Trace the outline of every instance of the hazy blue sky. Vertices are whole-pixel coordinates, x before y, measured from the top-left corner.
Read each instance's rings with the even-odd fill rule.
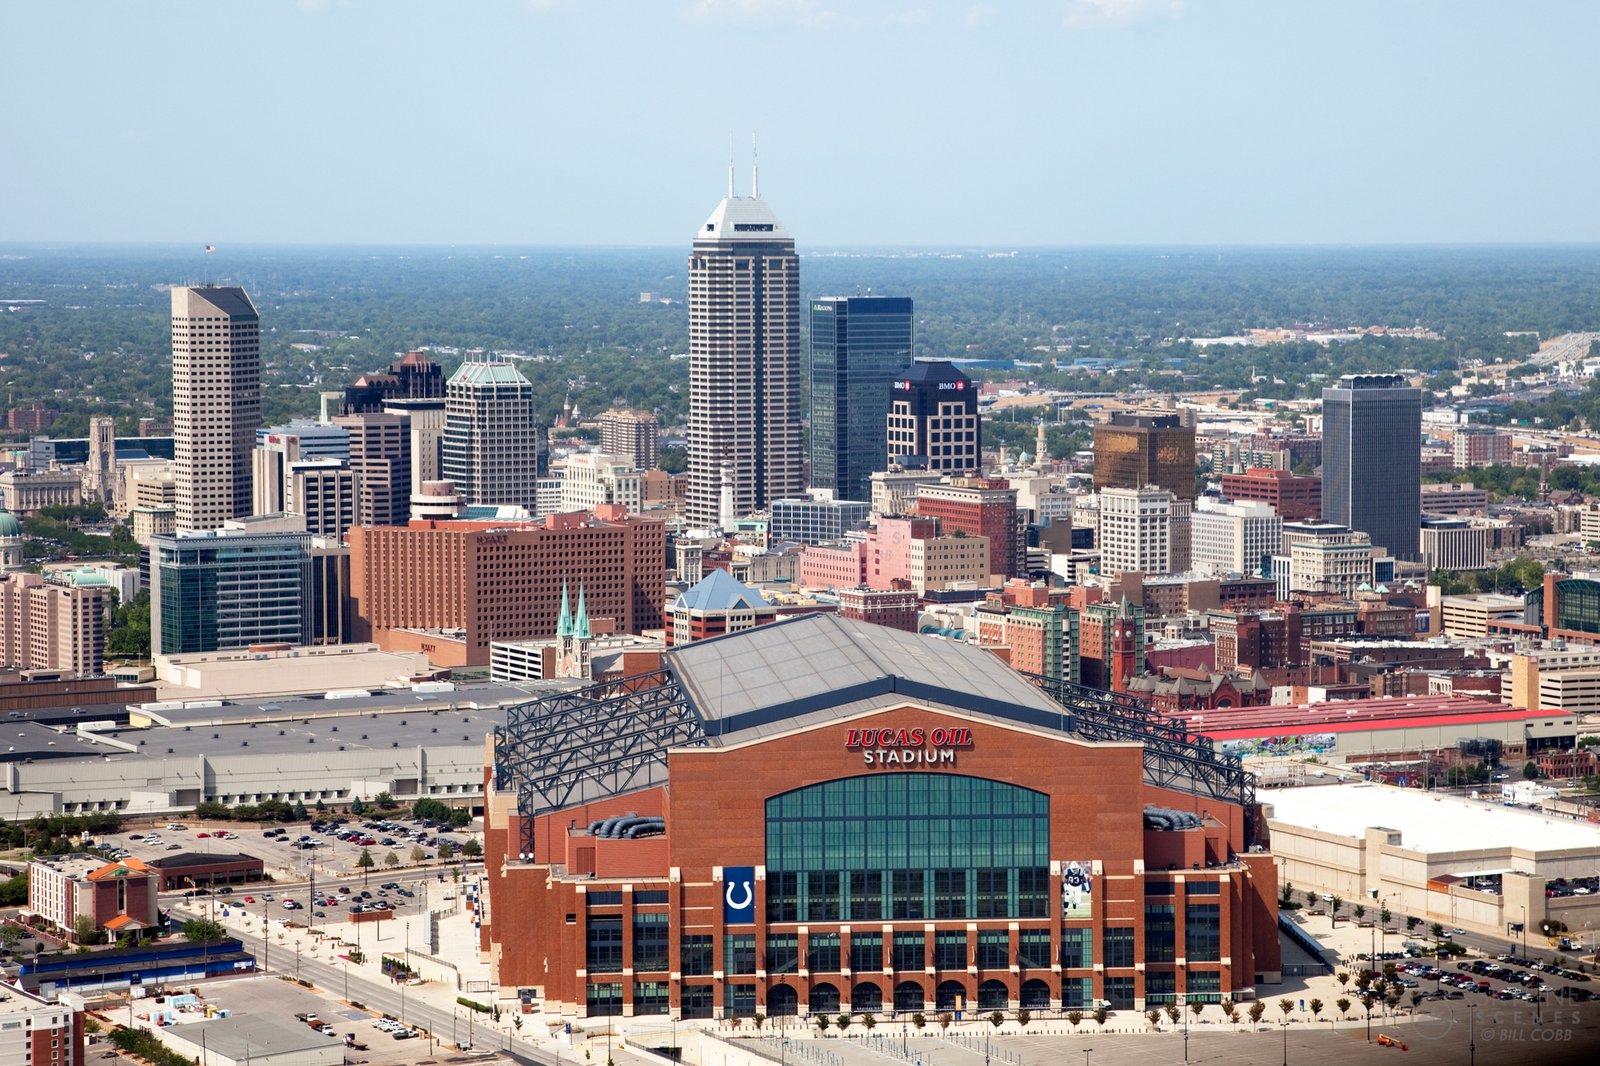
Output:
[[[1600,241],[1593,191],[1600,169],[1593,49],[1600,36],[1600,0],[988,0],[438,0],[255,0],[251,2],[16,0],[5,5],[0,73],[0,240],[582,244],[684,244],[723,193],[730,133],[739,134],[739,190],[748,191],[749,131],[759,131],[763,193],[803,245]]]

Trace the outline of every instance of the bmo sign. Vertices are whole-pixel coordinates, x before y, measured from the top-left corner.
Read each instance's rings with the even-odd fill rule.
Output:
[[[845,750],[860,752],[866,766],[955,765],[958,750],[974,748],[971,728],[965,727],[937,727],[930,730],[921,728],[881,729],[848,729]]]

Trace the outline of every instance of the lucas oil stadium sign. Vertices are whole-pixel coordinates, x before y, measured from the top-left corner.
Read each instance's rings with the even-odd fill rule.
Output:
[[[845,750],[861,752],[864,764],[870,766],[955,765],[957,750],[973,748],[972,730],[965,727],[940,727],[930,730],[919,728],[885,729],[848,729]]]

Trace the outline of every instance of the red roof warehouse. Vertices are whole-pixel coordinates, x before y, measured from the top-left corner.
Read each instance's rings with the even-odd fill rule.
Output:
[[[481,932],[503,988],[535,991],[551,1009],[591,1015],[671,1013],[685,1018],[814,1013],[1160,1005],[1248,997],[1279,976],[1275,860],[1267,851],[1250,778],[1236,762],[1127,697],[1025,677],[978,649],[826,615],[811,615],[668,651],[661,673],[513,707],[493,739],[486,821],[487,895]]]

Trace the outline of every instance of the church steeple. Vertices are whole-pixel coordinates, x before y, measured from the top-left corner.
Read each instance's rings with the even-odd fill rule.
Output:
[[[584,585],[580,581],[580,590],[576,617],[573,635],[579,640],[587,640],[591,638],[589,618],[586,607]]]
[[[556,637],[561,638],[572,636],[573,625],[569,602],[568,587],[564,578],[561,603],[557,624]]]

